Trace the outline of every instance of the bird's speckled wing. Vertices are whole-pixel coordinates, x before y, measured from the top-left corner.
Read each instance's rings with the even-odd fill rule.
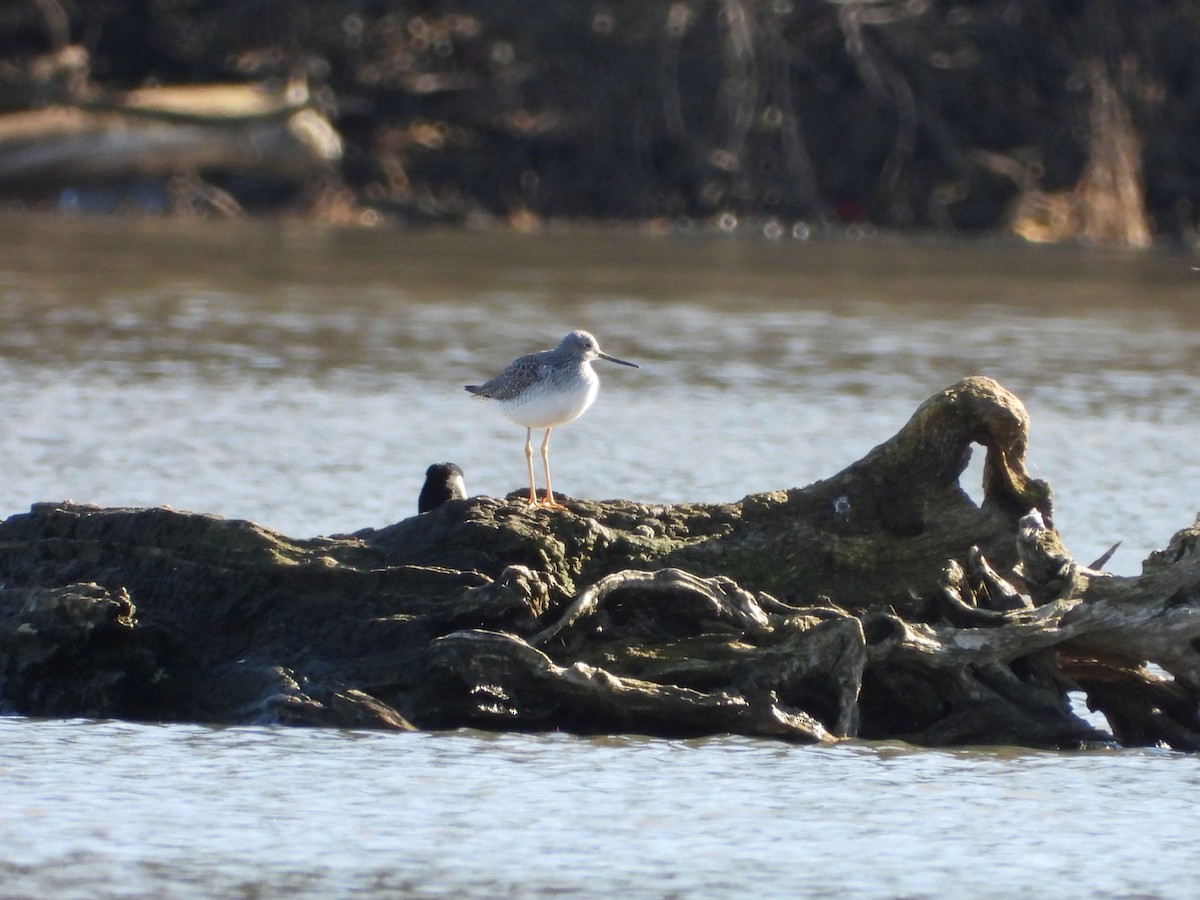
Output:
[[[516,359],[501,373],[480,386],[470,385],[465,388],[473,394],[486,398],[501,401],[511,400],[521,395],[542,377],[543,366],[549,362],[548,358],[552,351],[540,351]]]

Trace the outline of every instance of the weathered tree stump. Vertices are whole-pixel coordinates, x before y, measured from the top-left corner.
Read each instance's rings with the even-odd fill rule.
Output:
[[[456,500],[387,528],[298,541],[245,522],[162,509],[131,510],[43,503],[0,524],[0,703],[28,715],[87,715],[203,722],[279,722],[357,727],[484,728],[695,735],[728,732],[824,743],[847,737],[903,739],[926,745],[988,743],[1065,747],[1104,741],[1200,750],[1200,526],[1182,531],[1133,578],[1108,575],[1072,560],[1054,528],[1050,488],[1024,469],[1029,420],[1019,400],[990,379],[969,378],[928,399],[897,435],[830,479],[799,489],[752,495],[737,503],[662,506],[570,500],[568,513],[530,512],[518,497]],[[974,443],[986,448],[983,503],[978,506],[958,485]],[[1110,720],[1111,737],[1073,714],[1067,693],[1078,690]]]

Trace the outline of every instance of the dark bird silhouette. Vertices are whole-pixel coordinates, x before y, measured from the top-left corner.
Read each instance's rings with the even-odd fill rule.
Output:
[[[426,478],[418,499],[418,513],[424,513],[437,508],[449,500],[466,498],[466,492],[463,471],[457,464],[447,462],[430,465],[426,472]]]

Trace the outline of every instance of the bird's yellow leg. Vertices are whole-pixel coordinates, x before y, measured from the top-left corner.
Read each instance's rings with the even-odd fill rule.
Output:
[[[551,484],[550,468],[548,458],[548,445],[552,428],[546,430],[545,436],[541,445],[541,452],[546,480],[546,493],[541,505],[543,508],[552,509],[560,509],[565,510],[567,507],[555,501]]]
[[[528,500],[528,506],[533,507],[538,504],[536,493],[531,436],[532,432],[532,428],[527,428],[527,439],[525,445],[525,453],[527,460],[528,472],[530,484],[530,492]]]

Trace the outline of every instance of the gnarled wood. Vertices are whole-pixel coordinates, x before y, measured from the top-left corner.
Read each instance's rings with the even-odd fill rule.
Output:
[[[899,433],[841,472],[807,487],[747,497],[737,504],[654,506],[565,500],[568,512],[529,511],[518,497],[456,500],[387,528],[299,541],[247,523],[165,509],[118,510],[45,503],[0,524],[0,697],[8,708],[31,714],[98,715],[222,722],[272,721],[394,728],[463,726],[688,735],[730,731],[810,742],[850,737],[901,738],[924,744],[1011,743],[1063,747],[1104,740],[1200,749],[1200,525],[1182,532],[1133,579],[1113,576],[1076,563],[1054,529],[1050,488],[1024,469],[1029,422],[1021,401],[991,380],[971,377],[928,399]],[[984,502],[977,506],[957,484],[974,443],[986,448]],[[1110,719],[1112,736],[1075,716],[1067,694],[1078,689]]]

